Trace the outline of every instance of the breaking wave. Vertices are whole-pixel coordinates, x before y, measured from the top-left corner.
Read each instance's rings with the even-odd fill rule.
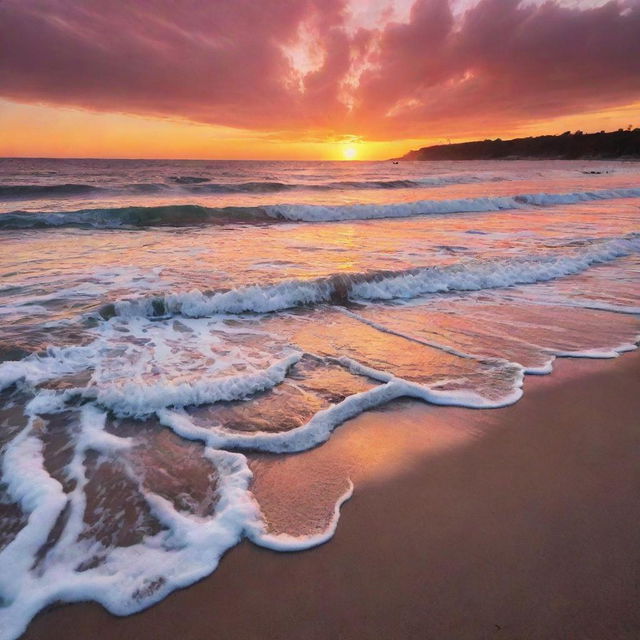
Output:
[[[140,228],[165,226],[176,227],[204,225],[273,222],[272,218],[260,207],[241,207],[211,208],[198,205],[167,205],[165,206],[140,206],[84,210],[68,212],[36,213],[17,211],[0,215],[0,229],[28,229],[70,227],[93,229]]]
[[[362,204],[325,206],[321,205],[285,204],[244,207],[229,207],[217,208],[191,204],[183,205],[149,206],[93,209],[65,212],[38,212],[16,211],[0,215],[0,229],[12,229],[62,227],[72,227],[106,229],[163,226],[187,226],[217,224],[265,223],[278,221],[295,222],[330,222],[356,220],[412,217],[423,215],[438,215],[460,213],[477,213],[537,207],[567,205],[602,200],[640,197],[640,188],[550,194],[544,193],[497,197],[469,198],[446,200],[423,200],[391,204]]]
[[[594,264],[607,262],[640,251],[640,234],[633,233],[623,237],[592,241],[570,252],[552,251],[541,255],[494,259],[476,259],[445,266],[431,266],[398,271],[379,271],[349,274],[339,274],[310,280],[289,280],[277,284],[247,286],[225,291],[206,293],[198,290],[152,297],[145,297],[106,304],[100,310],[101,317],[106,318],[115,316],[160,318],[177,315],[195,318],[211,316],[216,314],[267,313],[303,306],[330,303],[346,304],[350,301],[367,301],[415,298],[422,295],[453,292],[473,291],[547,281],[581,272]]]

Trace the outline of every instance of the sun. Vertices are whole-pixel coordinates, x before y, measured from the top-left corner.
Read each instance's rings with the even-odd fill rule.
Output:
[[[354,160],[357,156],[357,148],[353,145],[345,145],[342,149],[343,158],[346,160]]]

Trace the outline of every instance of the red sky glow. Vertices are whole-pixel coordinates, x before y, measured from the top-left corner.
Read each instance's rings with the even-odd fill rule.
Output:
[[[0,11],[0,155],[63,155],[203,157],[338,157],[335,148],[348,143],[362,146],[360,157],[380,157],[424,143],[560,131],[565,127],[589,130],[640,124],[640,0],[614,1],[408,0],[138,0],[134,2],[94,0],[1,0]]]

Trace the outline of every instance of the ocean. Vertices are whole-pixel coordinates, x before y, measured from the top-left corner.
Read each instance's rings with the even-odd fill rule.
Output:
[[[0,639],[17,639],[35,614],[51,603],[95,600],[117,615],[134,613],[214,572],[222,555],[242,539],[278,551],[305,549],[329,540],[339,525],[340,507],[355,489],[347,478],[326,506],[331,478],[305,487],[305,509],[287,509],[286,482],[254,492],[254,475],[266,455],[272,463],[322,445],[362,413],[387,407],[389,439],[403,406],[397,399],[490,410],[515,403],[527,389],[527,375],[550,374],[557,357],[612,358],[635,348],[640,332],[640,163],[594,161],[372,162],[268,162],[2,159],[0,173]]]

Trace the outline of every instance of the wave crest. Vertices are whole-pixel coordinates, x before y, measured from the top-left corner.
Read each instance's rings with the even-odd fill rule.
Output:
[[[140,298],[106,304],[99,310],[104,320],[114,316],[161,318],[178,315],[196,318],[219,314],[268,313],[297,307],[327,303],[344,304],[353,301],[408,299],[430,294],[471,291],[547,281],[584,271],[594,264],[607,262],[640,251],[640,234],[633,233],[623,237],[591,241],[568,252],[550,251],[542,255],[495,259],[476,259],[445,266],[430,266],[399,271],[378,271],[348,274],[339,274],[310,280],[289,280],[273,285],[257,285],[210,293],[194,290],[188,292]]]
[[[497,197],[471,198],[447,200],[427,200],[390,204],[362,204],[325,206],[321,205],[285,204],[260,206],[215,208],[192,204],[143,207],[130,207],[93,209],[65,212],[38,212],[16,211],[0,215],[0,229],[12,229],[62,227],[73,227],[110,229],[123,227],[184,226],[219,224],[265,223],[279,220],[289,222],[334,222],[356,220],[412,217],[423,215],[441,215],[457,213],[479,213],[537,207],[567,205],[593,201],[626,198],[640,198],[640,188],[552,194],[544,193]]]

